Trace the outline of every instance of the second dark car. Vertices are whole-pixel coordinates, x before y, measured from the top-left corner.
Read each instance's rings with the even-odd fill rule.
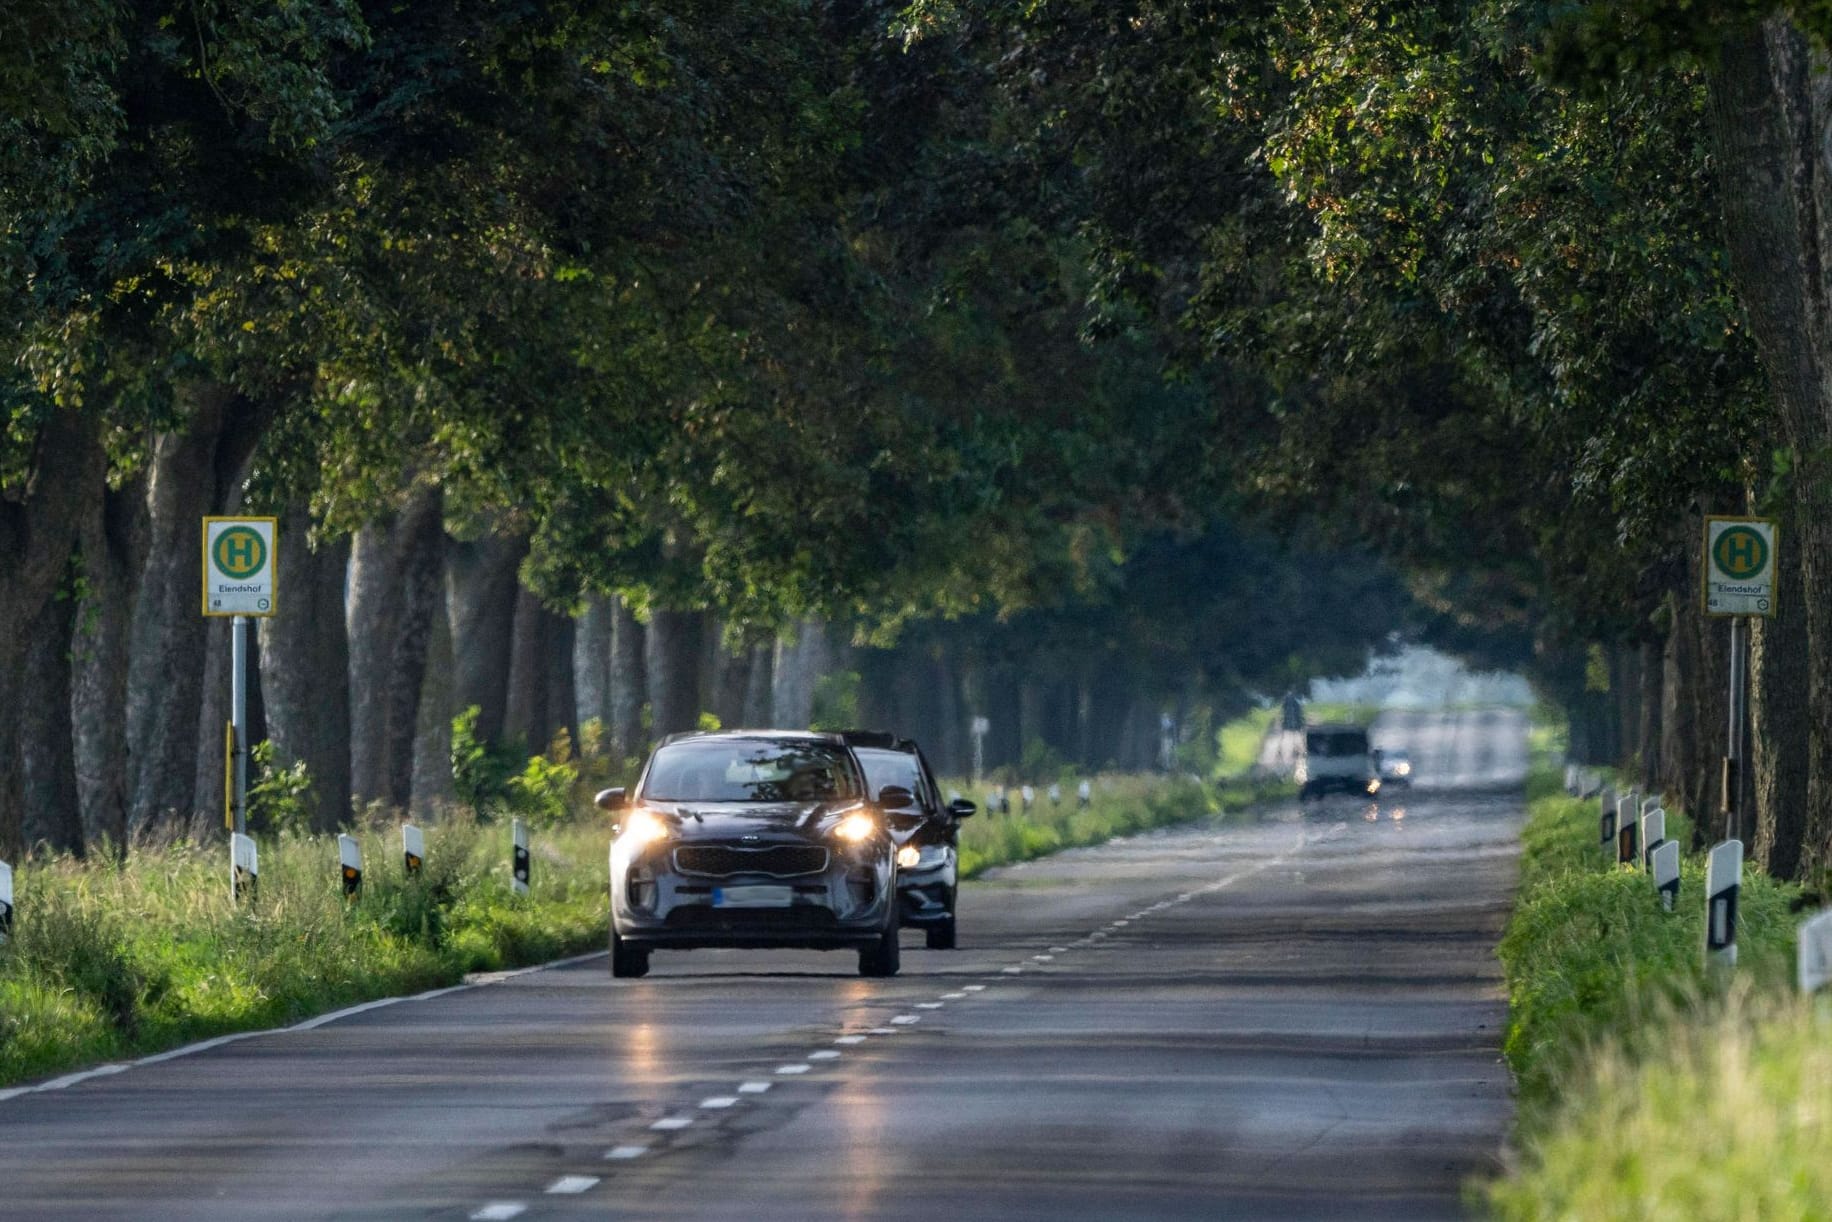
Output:
[[[883,808],[888,832],[897,846],[900,924],[922,929],[929,949],[954,949],[957,943],[958,846],[959,820],[976,814],[976,805],[960,798],[944,802],[929,765],[915,741],[886,733],[848,730],[843,736],[864,768],[871,797]]]

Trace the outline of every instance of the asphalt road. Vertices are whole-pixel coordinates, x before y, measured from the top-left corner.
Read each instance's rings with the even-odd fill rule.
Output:
[[[1463,1181],[1493,1164],[1511,1111],[1508,1074],[1498,1055],[1506,1013],[1493,952],[1513,886],[1526,727],[1515,712],[1391,717],[1376,740],[1411,749],[1421,784],[1410,793],[1266,811],[1258,821],[1164,831],[1001,871],[964,892],[960,951],[928,952],[908,934],[901,978],[860,980],[851,953],[659,952],[649,979],[613,982],[602,956],[392,1005],[9,1099],[0,1091],[0,1218],[638,1218],[1422,1218],[1458,1216]]]

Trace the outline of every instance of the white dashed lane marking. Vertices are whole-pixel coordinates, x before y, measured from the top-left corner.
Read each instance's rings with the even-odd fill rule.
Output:
[[[675,1116],[660,1119],[651,1124],[650,1129],[660,1131],[675,1131],[687,1128],[693,1124],[693,1118],[689,1116]]]
[[[966,992],[952,992],[941,995],[943,1000],[961,1000],[966,996]]]
[[[545,1189],[547,1195],[577,1195],[586,1192],[601,1182],[599,1177],[576,1175],[571,1175],[558,1178]]]
[[[876,1036],[885,1036],[897,1034],[897,1029],[892,1027],[878,1027],[870,1030],[868,1034]]]
[[[767,1081],[746,1081],[738,1087],[740,1094],[760,1094],[769,1091],[772,1084]]]
[[[641,1145],[620,1145],[608,1150],[605,1156],[607,1160],[618,1161],[626,1161],[638,1158],[648,1151],[648,1147]]]
[[[699,1105],[702,1109],[716,1110],[725,1109],[735,1106],[739,1100],[734,1096],[714,1096],[701,1101]]]
[[[972,984],[964,986],[963,991],[968,992],[980,992],[985,990],[987,986],[983,984]]]
[[[779,1075],[793,1075],[804,1074],[810,1071],[811,1066],[803,1063],[779,1066],[775,1072]]]
[[[919,1022],[919,1016],[912,1014],[904,1014],[896,1016],[891,1019],[892,1024],[899,1025],[909,1025]]]
[[[942,1008],[945,1003],[937,1001],[929,1002],[918,1003],[917,1008],[925,1010],[936,1010]]]
[[[821,1061],[838,1059],[841,1055],[839,1052],[829,1049],[824,1049],[809,1053],[807,1058],[811,1061]]]
[[[850,1034],[841,1036],[835,1039],[834,1043],[837,1045],[847,1046],[856,1045],[864,1042],[866,1037],[858,1034]]]
[[[508,1222],[526,1211],[526,1206],[518,1202],[491,1202],[470,1215],[472,1222]]]

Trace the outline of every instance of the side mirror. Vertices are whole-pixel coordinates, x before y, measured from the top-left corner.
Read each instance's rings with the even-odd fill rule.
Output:
[[[882,788],[878,795],[878,804],[886,810],[901,810],[917,805],[914,793],[906,787],[892,785]]]
[[[613,787],[597,792],[593,803],[599,808],[608,811],[615,811],[621,809],[626,803],[626,790],[622,787]]]
[[[957,820],[967,818],[977,813],[977,807],[975,803],[969,800],[958,798],[948,804],[948,812]]]

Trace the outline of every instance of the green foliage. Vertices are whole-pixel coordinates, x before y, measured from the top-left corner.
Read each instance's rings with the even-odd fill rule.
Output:
[[[452,764],[455,792],[460,802],[481,812],[494,809],[507,799],[511,782],[524,765],[524,757],[514,744],[493,744],[477,735],[477,723],[481,710],[474,704],[461,712],[453,719],[451,740]]]
[[[272,741],[264,741],[254,745],[250,752],[254,773],[247,790],[247,820],[250,827],[273,832],[303,832],[309,830],[313,812],[313,784],[303,759],[285,768],[276,767]]]
[[[429,830],[425,868],[411,879],[401,870],[399,832],[390,824],[356,829],[369,865],[359,901],[347,906],[341,894],[335,839],[289,832],[262,840],[259,897],[236,909],[226,894],[224,851],[220,845],[143,848],[126,867],[98,859],[29,861],[18,867],[15,938],[0,951],[0,1082],[14,1082],[105,1059],[131,1056],[226,1032],[284,1024],[365,999],[450,984],[469,972],[529,964],[602,944],[605,917],[603,861],[608,829],[596,818],[546,829],[534,839],[531,894],[517,898],[511,888],[507,833],[459,816]]]
[[[858,728],[861,724],[860,703],[861,675],[855,669],[824,674],[816,682],[813,694],[810,729],[832,731]]]

